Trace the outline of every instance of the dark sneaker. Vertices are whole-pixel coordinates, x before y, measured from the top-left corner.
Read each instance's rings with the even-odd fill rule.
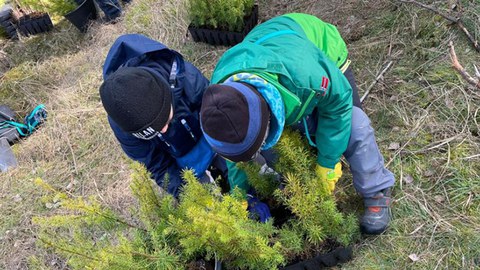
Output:
[[[389,224],[391,218],[390,209],[391,192],[391,188],[387,188],[377,193],[372,197],[368,198],[364,198],[365,212],[361,219],[360,224],[361,231],[366,234],[372,234],[376,235],[384,232]]]

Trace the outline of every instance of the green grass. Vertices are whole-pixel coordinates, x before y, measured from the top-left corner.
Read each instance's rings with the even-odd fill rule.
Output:
[[[452,69],[448,52],[448,41],[453,40],[460,63],[473,75],[473,66],[480,58],[462,32],[439,17],[413,6],[380,0],[367,4],[361,1],[343,0],[339,2],[263,0],[259,2],[261,20],[286,12],[308,12],[336,24],[347,40],[357,81],[362,94],[389,60],[394,60],[393,66],[374,87],[363,105],[376,130],[377,140],[389,167],[395,174],[397,181],[394,192],[393,221],[387,233],[376,237],[365,237],[355,245],[355,259],[341,269],[478,269],[480,265],[480,170],[479,111],[480,97],[478,90],[471,87]],[[130,176],[129,161],[122,153],[109,129],[98,95],[98,88],[102,82],[101,67],[110,46],[117,36],[124,33],[139,32],[158,40],[183,54],[186,59],[194,63],[206,76],[210,76],[217,60],[227,48],[194,43],[186,35],[188,23],[183,1],[136,0],[131,3],[123,20],[113,25],[95,24],[87,34],[81,34],[66,22],[61,22],[53,32],[12,42],[3,42],[2,75],[0,79],[0,100],[14,109],[21,120],[36,104],[45,103],[49,112],[49,119],[37,132],[13,147],[20,166],[16,169],[0,175],[0,238],[0,269],[62,269],[63,259],[40,247],[35,238],[36,228],[31,223],[31,217],[54,214],[56,210],[47,208],[41,199],[42,192],[32,183],[37,176],[59,189],[76,196],[96,196],[101,202],[122,213],[135,205],[129,190]],[[344,212],[362,213],[362,204],[352,187],[350,175],[346,172],[338,187],[336,195]],[[462,1],[467,28],[479,39],[478,6],[470,1]],[[401,144],[399,149],[387,150],[393,141]],[[408,257],[415,253],[420,260],[414,262]],[[410,184],[404,180],[410,176],[414,179]]]

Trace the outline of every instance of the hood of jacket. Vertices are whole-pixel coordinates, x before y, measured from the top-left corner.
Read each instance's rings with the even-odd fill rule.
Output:
[[[141,65],[147,58],[154,61],[163,62],[168,59],[172,62],[175,59],[178,65],[178,73],[185,68],[183,58],[180,54],[161,43],[139,34],[127,34],[119,37],[110,48],[103,66],[103,79],[107,78],[112,73],[122,66],[130,66],[132,67]]]

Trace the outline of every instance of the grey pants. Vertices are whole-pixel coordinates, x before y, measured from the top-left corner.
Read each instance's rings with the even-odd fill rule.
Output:
[[[356,191],[364,197],[371,197],[377,192],[386,188],[394,185],[394,175],[384,165],[384,160],[376,142],[373,129],[367,115],[359,108],[354,106],[352,112],[352,126],[351,133],[348,145],[344,155],[350,166],[350,170],[353,176],[353,183]]]

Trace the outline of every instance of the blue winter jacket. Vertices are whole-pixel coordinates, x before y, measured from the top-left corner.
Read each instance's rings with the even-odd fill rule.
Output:
[[[161,137],[156,137],[151,140],[138,139],[129,133],[123,132],[115,122],[109,117],[109,123],[124,152],[132,159],[143,163],[151,173],[157,184],[165,189],[170,193],[177,197],[179,188],[182,184],[181,169],[177,163],[177,159],[190,152],[202,136],[199,121],[199,111],[203,93],[209,82],[191,63],[184,61],[182,56],[177,52],[158,42],[138,34],[127,34],[119,37],[112,46],[107,56],[103,69],[103,78],[105,79],[120,67],[136,67],[140,66],[152,68],[160,74],[160,79],[165,80],[171,85],[173,102],[174,116],[166,133]],[[167,172],[169,174],[168,183],[164,183],[164,177]]]

